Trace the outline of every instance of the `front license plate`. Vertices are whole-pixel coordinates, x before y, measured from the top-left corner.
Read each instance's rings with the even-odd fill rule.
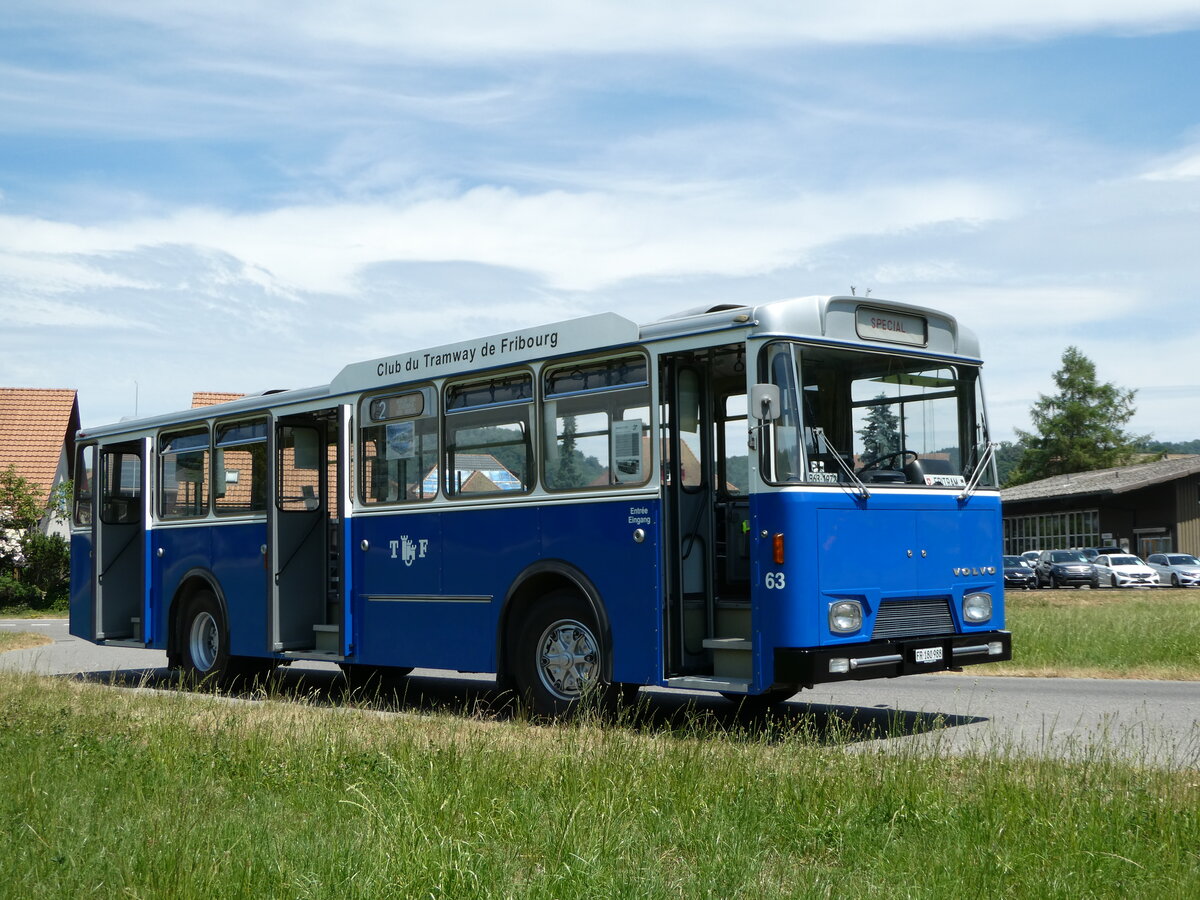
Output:
[[[943,660],[943,647],[939,647],[917,648],[914,651],[914,658],[916,663],[931,663]]]

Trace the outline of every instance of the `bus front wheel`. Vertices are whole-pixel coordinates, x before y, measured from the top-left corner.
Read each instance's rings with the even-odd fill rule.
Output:
[[[524,618],[518,639],[513,674],[521,696],[535,715],[550,718],[560,717],[576,711],[583,702],[594,702],[599,711],[608,712],[620,692],[603,680],[604,650],[591,608],[582,598],[568,591],[556,591],[539,600]]]

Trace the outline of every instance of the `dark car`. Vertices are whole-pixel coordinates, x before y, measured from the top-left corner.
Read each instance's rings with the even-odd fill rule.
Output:
[[[1004,585],[1006,589],[1020,589],[1031,590],[1037,586],[1035,573],[1029,562],[1021,556],[1005,555],[1003,559]]]
[[[1094,589],[1099,587],[1099,572],[1080,550],[1047,550],[1042,552],[1035,568],[1037,585],[1057,588],[1069,585],[1079,588],[1087,585]]]

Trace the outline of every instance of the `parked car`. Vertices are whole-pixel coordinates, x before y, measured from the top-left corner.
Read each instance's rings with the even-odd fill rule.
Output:
[[[1093,563],[1101,578],[1105,580],[1113,587],[1148,586],[1156,586],[1161,582],[1158,573],[1144,562],[1139,557],[1127,554],[1098,555]]]
[[[1123,554],[1127,554],[1128,551],[1118,546],[1103,546],[1099,547],[1089,547],[1082,550],[1083,554],[1091,561],[1094,561],[1096,557],[1102,555]]]
[[[1031,567],[1036,567],[1036,565],[1040,556],[1040,551],[1036,550],[1030,550],[1022,553],[1021,557],[1027,561]]]
[[[1149,567],[1156,571],[1163,583],[1169,583],[1174,587],[1189,586],[1200,586],[1200,559],[1188,554],[1170,553],[1156,553],[1149,556],[1147,560]]]
[[[1057,588],[1071,584],[1077,588],[1087,585],[1093,588],[1099,588],[1099,575],[1096,569],[1079,550],[1046,550],[1041,552],[1035,569],[1037,585]]]
[[[1006,589],[1022,589],[1029,590],[1036,587],[1036,576],[1034,570],[1028,561],[1021,556],[1005,555],[1003,561],[1004,585]]]

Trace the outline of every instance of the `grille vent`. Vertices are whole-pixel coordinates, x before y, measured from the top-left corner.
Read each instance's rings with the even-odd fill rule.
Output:
[[[887,601],[882,604],[877,615],[872,636],[874,640],[904,637],[955,633],[954,622],[946,599],[917,598],[913,599]]]

